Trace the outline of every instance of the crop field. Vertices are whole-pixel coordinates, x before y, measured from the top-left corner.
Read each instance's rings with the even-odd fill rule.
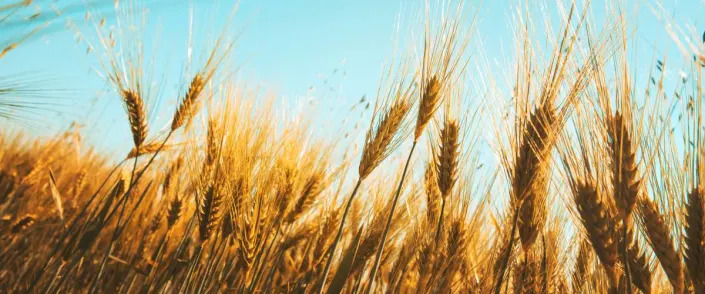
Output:
[[[64,5],[57,1],[0,1],[0,73],[0,293],[705,293],[705,183],[705,126],[703,119],[705,49],[701,31],[675,19],[656,0],[640,6],[639,12],[656,19],[667,38],[644,57],[639,20],[633,2],[545,1],[539,10],[529,1],[515,1],[505,7],[512,39],[503,40],[505,55],[500,61],[482,42],[494,36],[482,31],[484,1],[427,1],[400,11],[390,52],[377,70],[375,89],[346,112],[352,103],[331,103],[338,111],[294,107],[238,70],[248,63],[236,54],[246,34],[258,34],[256,26],[241,25],[237,5],[224,5],[225,17],[211,28],[182,32],[190,42],[188,57],[164,44],[148,55],[138,28],[152,29],[142,9],[149,1],[111,1],[98,15],[82,5]],[[9,76],[6,62],[51,32],[65,28],[48,21],[73,16],[85,24],[67,28],[81,32],[98,62],[89,74],[103,81],[104,96],[122,122],[109,130],[95,120],[56,123],[52,135],[36,135],[37,126],[53,124],[43,113],[74,108],[85,100],[64,99],[84,86],[82,79],[67,80],[58,91],[42,85],[42,77]],[[181,83],[167,82],[150,72],[167,54],[180,60]],[[112,137],[117,155],[81,141],[83,137]],[[94,124],[98,130],[86,135],[79,125]],[[282,58],[298,58],[281,47]],[[668,49],[681,58],[662,57]],[[195,23],[210,17],[194,13]]]

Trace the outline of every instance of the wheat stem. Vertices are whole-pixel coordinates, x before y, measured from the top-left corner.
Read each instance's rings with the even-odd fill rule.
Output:
[[[329,251],[325,268],[321,279],[320,286],[317,292],[320,294],[322,294],[328,274],[329,273],[335,251],[336,248],[342,236],[344,225],[354,198],[363,180],[359,178],[346,204],[339,228],[338,229],[335,239]]]
[[[375,276],[379,266],[386,238],[391,226],[392,221],[395,210],[396,205],[398,201],[408,169],[413,153],[417,144],[417,141],[414,141],[405,164],[401,177],[393,199],[392,204],[380,242],[377,251],[375,259],[374,265],[368,279],[370,279],[370,284],[365,293],[370,294],[374,286],[374,282]]]

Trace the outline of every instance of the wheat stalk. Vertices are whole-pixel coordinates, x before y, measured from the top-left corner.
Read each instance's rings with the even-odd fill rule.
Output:
[[[580,243],[578,250],[573,272],[571,277],[572,285],[572,293],[582,293],[586,292],[586,290],[590,273],[591,265],[593,257],[592,252],[591,246],[589,241],[583,239]]]
[[[362,182],[382,160],[386,158],[399,144],[398,134],[403,127],[404,121],[410,107],[408,100],[408,95],[395,95],[394,100],[389,108],[380,117],[376,125],[374,124],[375,120],[373,118],[373,126],[367,132],[365,144],[363,148],[362,155],[358,169],[358,180],[347,202],[335,239],[329,251],[321,282],[318,293],[322,294],[335,251],[343,232],[344,224],[355,196]]]

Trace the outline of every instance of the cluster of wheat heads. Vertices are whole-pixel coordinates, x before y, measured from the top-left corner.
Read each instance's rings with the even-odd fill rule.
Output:
[[[106,76],[124,106],[133,145],[125,160],[115,164],[92,151],[79,149],[80,137],[74,128],[50,141],[29,141],[20,135],[3,134],[0,139],[0,290],[6,292],[212,293],[217,292],[276,293],[374,293],[705,293],[705,191],[699,182],[705,175],[700,158],[705,155],[702,116],[700,64],[693,64],[692,78],[677,85],[672,98],[663,88],[664,73],[652,75],[641,100],[626,59],[627,45],[620,20],[605,26],[605,32],[588,36],[590,43],[580,43],[579,31],[590,31],[585,8],[573,5],[565,9],[559,30],[550,34],[546,60],[541,60],[528,20],[517,27],[511,97],[506,128],[495,128],[499,169],[494,174],[477,171],[483,159],[477,155],[486,124],[481,107],[469,110],[463,101],[470,99],[465,83],[478,77],[468,66],[466,51],[471,33],[459,7],[436,24],[429,20],[418,59],[403,57],[383,72],[372,117],[357,161],[337,159],[338,142],[319,138],[305,119],[281,124],[276,99],[218,76],[234,44],[219,38],[201,66],[186,80],[170,121],[161,131],[149,124],[148,97],[138,60],[109,59]],[[684,98],[683,142],[679,142],[666,114],[674,107],[664,102]],[[410,146],[396,162],[393,158],[399,146]],[[615,73],[605,70],[614,63]]]

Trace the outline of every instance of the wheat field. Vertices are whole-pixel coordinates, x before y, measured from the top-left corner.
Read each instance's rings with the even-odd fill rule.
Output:
[[[51,138],[36,138],[23,132],[0,131],[0,293],[598,293],[705,293],[705,188],[699,181],[705,180],[702,69],[705,65],[705,46],[694,36],[673,29],[671,44],[686,56],[678,83],[664,83],[666,61],[632,58],[632,20],[616,12],[598,23],[590,15],[590,2],[558,1],[559,18],[547,29],[534,21],[542,17],[518,8],[509,68],[478,67],[470,60],[481,59],[476,39],[474,3],[444,2],[426,5],[424,25],[385,65],[359,136],[345,142],[320,133],[315,120],[282,121],[280,101],[232,77],[233,52],[238,42],[217,31],[193,74],[188,74],[164,124],[151,120],[149,82],[144,75],[143,58],[128,36],[104,34],[98,19],[95,33],[104,53],[101,71],[113,98],[121,102],[131,141],[118,160],[96,149],[76,148],[80,128],[71,128]],[[0,82],[0,120],[31,119],[32,112],[15,112],[33,106],[13,84]],[[0,5],[0,23],[29,8],[32,0]],[[5,45],[0,57],[22,48],[22,41],[42,32],[38,23],[37,28]],[[643,82],[633,71],[645,63],[654,68]],[[478,92],[477,83],[490,85]]]

